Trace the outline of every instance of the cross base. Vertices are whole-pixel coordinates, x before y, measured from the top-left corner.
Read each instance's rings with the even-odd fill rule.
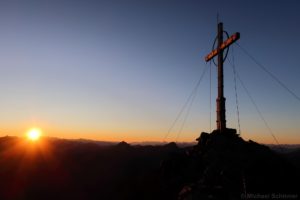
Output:
[[[218,134],[229,135],[238,135],[237,132],[237,130],[236,129],[228,128],[223,129],[225,130],[221,130],[217,129],[212,131],[212,133]]]
[[[195,140],[199,142],[198,143],[203,145],[204,143],[206,144],[209,137],[212,136],[218,136],[218,135],[222,137],[231,138],[240,138],[238,133],[237,135],[237,133],[236,129],[227,128],[222,131],[218,130],[219,129],[214,130],[210,133],[202,132],[198,138]]]

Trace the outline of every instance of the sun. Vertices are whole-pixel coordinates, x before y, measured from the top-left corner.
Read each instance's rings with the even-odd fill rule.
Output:
[[[33,128],[29,130],[26,135],[27,135],[27,138],[32,141],[36,141],[40,138],[41,134],[41,130],[37,128]]]

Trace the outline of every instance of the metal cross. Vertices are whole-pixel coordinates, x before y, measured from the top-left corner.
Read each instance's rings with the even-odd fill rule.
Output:
[[[220,132],[224,132],[226,129],[226,120],[225,113],[226,111],[225,106],[225,102],[226,100],[224,96],[224,90],[223,69],[223,64],[224,60],[223,55],[223,51],[240,38],[240,33],[237,32],[231,36],[225,41],[223,43],[223,32],[224,34],[223,27],[223,23],[219,23],[218,26],[218,35],[217,37],[218,41],[218,45],[216,49],[215,49],[211,52],[205,57],[205,61],[207,62],[214,58],[216,56],[218,56],[218,96],[216,100],[217,108],[216,110],[217,114],[217,128]]]

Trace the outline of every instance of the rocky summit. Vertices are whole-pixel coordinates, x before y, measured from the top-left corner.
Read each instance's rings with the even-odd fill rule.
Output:
[[[299,178],[299,174],[296,168],[284,157],[279,153],[272,151],[269,147],[262,145],[250,140],[245,142],[237,133],[235,129],[227,129],[223,132],[216,130],[211,133],[202,132],[200,136],[197,140],[198,144],[189,149],[184,153],[173,154],[168,159],[164,161],[162,166],[164,181],[170,197],[176,199],[255,199],[256,197],[273,198],[280,196],[295,198],[300,188],[298,182]]]

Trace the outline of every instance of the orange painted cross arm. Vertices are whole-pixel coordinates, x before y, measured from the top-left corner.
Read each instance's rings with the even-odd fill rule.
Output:
[[[231,36],[225,41],[221,44],[220,48],[215,49],[211,52],[205,57],[205,61],[207,62],[213,58],[222,50],[223,50],[228,47],[240,38],[240,34],[241,33],[237,32]]]

